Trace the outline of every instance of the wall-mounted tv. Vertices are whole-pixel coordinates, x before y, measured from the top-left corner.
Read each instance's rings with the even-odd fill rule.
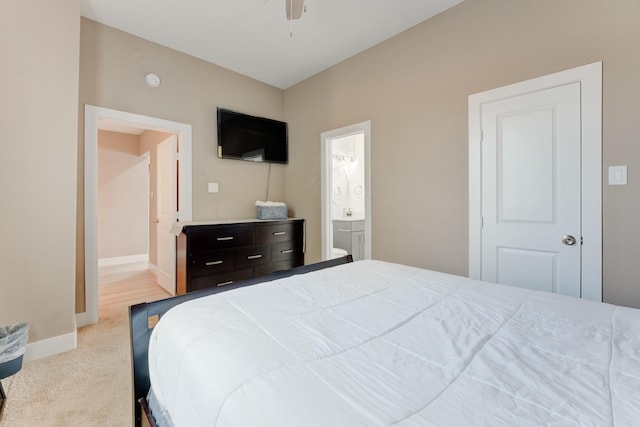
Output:
[[[287,126],[285,122],[244,114],[221,108],[217,108],[218,141],[218,158],[247,160],[257,162],[288,163],[288,135]]]

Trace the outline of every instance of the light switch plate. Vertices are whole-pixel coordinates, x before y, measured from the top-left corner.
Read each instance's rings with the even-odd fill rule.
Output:
[[[627,165],[623,165],[619,166],[609,166],[609,178],[608,185],[627,185]]]
[[[208,183],[208,192],[211,193],[218,193],[219,189],[218,183]]]

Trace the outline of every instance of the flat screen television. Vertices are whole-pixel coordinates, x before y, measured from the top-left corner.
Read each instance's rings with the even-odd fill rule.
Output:
[[[221,108],[217,108],[218,141],[218,158],[237,159],[257,162],[288,163],[288,135],[287,126],[285,122],[244,114]]]

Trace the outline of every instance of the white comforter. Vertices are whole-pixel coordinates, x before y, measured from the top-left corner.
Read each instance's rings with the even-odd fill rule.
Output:
[[[362,261],[202,298],[176,306],[162,318],[152,334],[149,355],[152,387],[176,426],[542,426],[640,426],[640,311],[551,294],[534,292],[378,261]]]

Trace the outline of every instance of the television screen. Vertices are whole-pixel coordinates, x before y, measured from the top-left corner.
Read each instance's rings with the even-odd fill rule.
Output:
[[[218,158],[238,159],[259,162],[288,163],[288,139],[287,126],[285,122],[259,117],[252,116],[224,109],[218,107],[217,112],[218,138]]]

